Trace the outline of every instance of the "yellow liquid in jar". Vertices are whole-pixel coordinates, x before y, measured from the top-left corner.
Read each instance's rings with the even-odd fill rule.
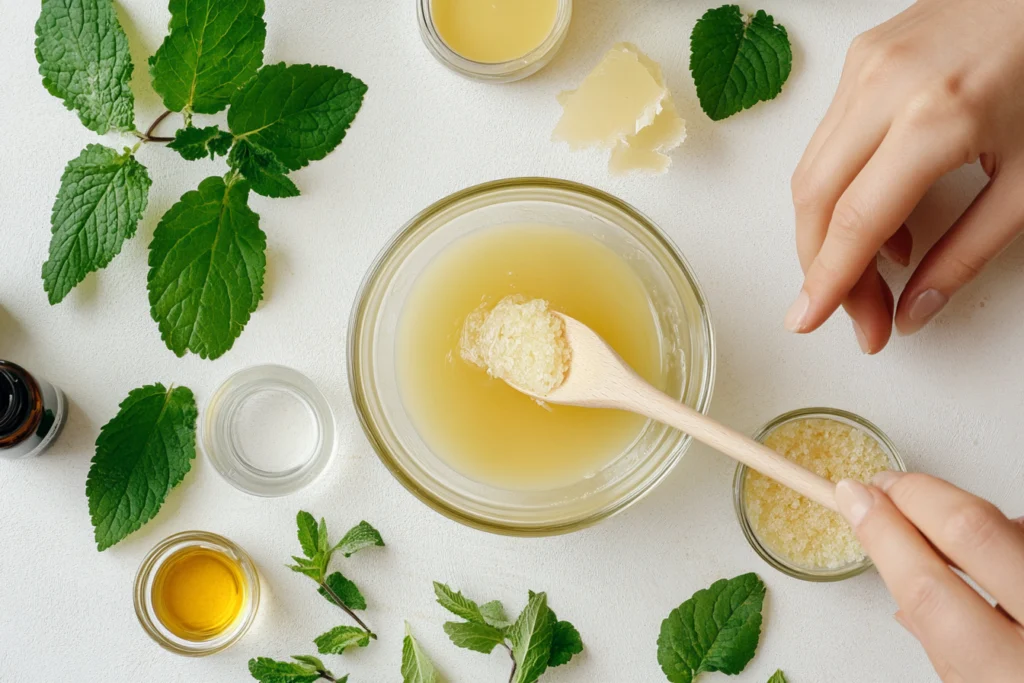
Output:
[[[521,58],[541,45],[554,28],[559,0],[431,0],[431,11],[433,23],[442,39],[452,50],[468,60],[484,63],[501,63]]]
[[[492,306],[505,296],[516,294],[548,300],[552,309],[570,315],[594,329],[642,376],[659,387],[664,383],[657,323],[642,282],[627,262],[598,240],[565,228],[532,224],[489,228],[460,239],[438,255],[415,282],[399,323],[397,346],[397,371],[403,402],[418,431],[435,454],[460,473],[479,482],[507,489],[544,490],[572,484],[594,474],[629,448],[646,424],[644,417],[622,412],[551,405],[547,409],[459,357],[459,340],[465,317],[483,303]]]
[[[241,613],[246,597],[246,581],[240,565],[227,555],[217,550],[198,546],[184,548],[174,553],[158,569],[152,586],[152,602],[154,611],[160,623],[176,636],[189,641],[200,642],[214,638],[232,626]]]

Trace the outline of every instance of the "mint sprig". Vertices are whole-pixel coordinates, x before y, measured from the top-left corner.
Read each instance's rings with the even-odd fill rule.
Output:
[[[670,683],[690,683],[702,672],[720,672],[730,675],[739,674],[754,656],[760,637],[765,586],[757,575],[749,573],[728,580],[722,579],[699,591],[671,612],[663,622],[658,640],[658,661]]]
[[[721,120],[750,107],[759,102],[773,99],[779,94],[791,71],[792,65],[792,52],[786,28],[774,22],[773,17],[760,10],[751,17],[744,17],[738,5],[726,5],[707,11],[696,24],[691,35],[690,70],[694,79],[701,108],[713,120]]]
[[[184,387],[165,388],[161,383],[134,389],[120,405],[118,414],[101,429],[87,479],[86,492],[98,550],[105,550],[142,526],[156,515],[170,490],[180,483],[189,470],[195,455],[196,422],[198,413],[192,392]]]
[[[142,145],[164,143],[188,161],[227,156],[228,171],[222,179],[206,179],[197,190],[184,195],[161,220],[150,247],[149,299],[151,313],[168,348],[179,356],[189,352],[211,360],[225,354],[240,335],[261,298],[267,246],[257,215],[248,208],[249,191],[271,198],[298,196],[299,189],[287,174],[327,155],[341,143],[361,106],[367,87],[362,81],[337,68],[304,64],[262,66],[266,31],[263,0],[169,0],[169,31],[149,64],[153,86],[168,108],[142,133],[136,127],[130,81],[134,68],[125,34],[111,0],[42,0],[36,31],[36,55],[44,86],[77,113],[84,126],[102,135],[113,130],[133,136],[134,147],[122,154],[94,144],[68,165],[52,214],[50,256],[43,269],[44,286],[52,305],[60,302],[87,274],[106,266],[120,251],[124,241],[132,237],[145,210],[150,182],[146,170],[136,157]],[[216,113],[228,107],[229,132],[214,126],[193,126],[193,114]],[[181,113],[183,126],[173,137],[157,136],[156,130],[172,111]]]
[[[348,675],[338,677],[326,668],[325,664],[315,656],[309,655],[297,655],[292,657],[293,662],[286,662],[264,657],[250,659],[248,663],[248,669],[253,678],[262,683],[314,683],[321,680],[337,683],[347,683]]]
[[[500,601],[491,601],[481,606],[471,599],[441,583],[433,582],[438,604],[465,621],[460,622],[450,621],[444,624],[444,631],[456,646],[489,655],[498,646],[506,650],[513,662],[510,683],[534,683],[548,668],[564,665],[583,650],[582,639],[573,625],[566,621],[560,621],[548,605],[546,594],[530,591],[527,605],[515,621],[510,623]]]

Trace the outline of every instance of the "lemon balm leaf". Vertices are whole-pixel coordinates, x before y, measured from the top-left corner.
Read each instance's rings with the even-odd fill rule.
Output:
[[[486,623],[491,626],[503,630],[511,625],[501,601],[491,601],[479,606],[480,613]]]
[[[223,110],[239,88],[253,77],[262,64],[266,32],[263,0],[171,0],[169,6],[171,16],[168,35],[150,60],[152,84],[168,109],[185,113],[188,121],[192,112],[210,114]]]
[[[553,612],[551,612],[554,623],[552,629],[552,639],[551,652],[548,663],[548,667],[556,667],[568,663],[574,655],[581,653],[583,649],[582,639],[577,629],[569,621],[558,621]]]
[[[731,675],[739,674],[754,656],[760,637],[765,586],[757,575],[749,573],[728,580],[723,579],[698,592],[671,612],[663,622],[658,640],[658,662],[671,683],[690,683],[701,672],[720,672]]]
[[[372,525],[365,521],[361,522],[348,531],[334,549],[342,553],[346,558],[361,550],[370,547],[382,547],[385,545],[381,535]]]
[[[298,196],[300,193],[298,187],[287,177],[288,169],[280,161],[273,152],[247,139],[243,139],[235,143],[230,152],[228,162],[231,167],[238,170],[257,194],[272,198],[284,198]]]
[[[432,661],[413,636],[407,622],[406,624],[406,634],[403,640],[403,647],[401,667],[402,683],[440,683],[440,677]]]
[[[103,145],[91,144],[66,166],[51,216],[52,233],[48,259],[42,267],[43,284],[51,304],[59,303],[89,273],[105,267],[121,251],[124,241],[134,236],[139,221],[146,208],[151,181],[146,168],[128,152],[121,154]]]
[[[176,151],[185,159],[192,161],[208,157],[213,159],[217,156],[223,156],[228,153],[234,138],[229,132],[223,131],[216,126],[211,126],[200,128],[190,126],[177,130],[173,140],[167,144],[167,147]]]
[[[503,631],[490,625],[471,622],[447,622],[442,626],[445,632],[456,646],[486,654],[490,654],[496,646],[503,644],[506,638]]]
[[[342,70],[330,66],[290,65],[280,63],[262,67],[254,78],[232,98],[228,116],[228,127],[237,138],[248,140],[272,152],[288,170],[296,170],[324,157],[340,144],[361,106],[367,87],[363,82]]]
[[[481,624],[487,623],[477,603],[446,585],[435,581],[433,584],[437,602],[448,611],[468,621]]]
[[[319,636],[314,641],[320,654],[343,654],[346,649],[353,646],[362,647],[368,646],[370,641],[370,634],[361,628],[350,626],[339,626]]]
[[[103,135],[112,129],[126,132],[134,130],[134,97],[129,85],[133,69],[127,38],[117,19],[112,0],[42,0],[40,16],[35,26],[35,52],[44,86],[51,94],[61,99],[69,110],[75,110],[84,126]]]
[[[553,635],[553,627],[550,611],[548,607],[546,593],[531,594],[529,602],[510,629],[509,636],[512,646],[512,654],[516,667],[512,683],[534,683],[547,669],[551,655]]]
[[[262,299],[266,257],[266,236],[259,227],[259,216],[248,207],[249,184],[238,179],[228,182],[218,176],[202,180],[197,190],[188,192],[164,215],[156,229],[150,246],[148,286],[151,312],[169,349],[179,356],[191,351],[203,358],[215,359],[230,349]]]
[[[161,383],[134,389],[120,405],[118,414],[101,429],[87,479],[86,492],[98,550],[105,550],[142,526],[156,515],[170,490],[180,483],[190,468],[195,455],[197,409],[193,393],[186,387],[165,388]]]
[[[364,610],[368,607],[363,595],[355,583],[345,577],[339,572],[335,572],[326,577],[325,583],[342,602],[347,607],[353,610]],[[333,604],[334,600],[328,592],[321,587],[318,592]]]
[[[738,5],[726,5],[707,11],[696,24],[691,35],[690,70],[695,82],[698,98],[705,113],[713,120],[722,120],[759,102],[774,99],[780,92],[792,69],[792,52],[786,28],[774,22],[773,17],[760,10],[750,18],[744,17]]]
[[[770,678],[767,683],[788,683],[786,678],[782,670],[777,670]]]

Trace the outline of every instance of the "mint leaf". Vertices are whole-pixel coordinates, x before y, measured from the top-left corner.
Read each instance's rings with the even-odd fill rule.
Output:
[[[288,170],[271,151],[246,139],[241,139],[232,147],[228,160],[229,165],[240,172],[249,182],[253,190],[261,195],[273,198],[286,198],[300,195],[299,189],[287,176]]]
[[[433,584],[438,603],[450,612],[468,621],[483,624],[487,624],[477,604],[459,592],[454,591],[446,585],[435,581]]]
[[[366,647],[370,641],[370,633],[360,628],[349,626],[339,626],[317,637],[314,641],[320,654],[343,654],[344,650],[351,646]]]
[[[90,144],[66,166],[51,216],[52,234],[48,259],[41,268],[44,285],[50,304],[59,303],[89,273],[105,267],[121,251],[124,241],[134,236],[139,221],[146,208],[151,181],[146,169],[128,152],[121,154],[105,146]]]
[[[223,156],[228,153],[234,139],[233,135],[214,126],[199,128],[188,126],[177,131],[173,141],[167,144],[167,147],[176,151],[185,159],[190,161],[202,159],[206,157],[213,159],[217,156]]]
[[[365,610],[367,606],[365,599],[356,585],[339,572],[334,572],[326,578],[325,583],[341,600],[343,604],[353,610]],[[320,587],[319,591],[321,595],[334,604],[334,600],[326,590]]]
[[[341,552],[345,557],[349,557],[356,552],[369,547],[385,545],[380,533],[371,525],[367,521],[362,521],[348,531],[334,549]]]
[[[432,662],[412,635],[408,623],[406,623],[406,634],[403,640],[403,647],[401,669],[403,683],[440,683],[440,678]]]
[[[509,635],[512,645],[512,654],[517,667],[512,683],[534,683],[547,668],[552,649],[553,630],[545,592],[531,595],[529,602],[509,631]]]
[[[103,135],[112,129],[128,132],[134,130],[134,97],[129,85],[133,69],[127,38],[117,19],[112,0],[43,0],[40,16],[35,26],[35,51],[44,87],[53,95],[61,99],[69,110],[75,110],[84,126]]]
[[[294,662],[283,662],[264,657],[249,659],[248,668],[253,678],[263,683],[314,683],[321,678],[319,667],[315,664],[311,664],[307,658]]]
[[[556,667],[568,663],[574,655],[581,653],[583,649],[583,642],[577,629],[569,621],[558,621],[551,611],[552,618],[555,622],[552,628],[552,637],[551,652],[548,663],[548,667]]]
[[[291,658],[299,662],[308,664],[321,670],[326,671],[326,667],[322,660],[312,655],[293,655]]]
[[[503,630],[513,623],[509,621],[501,601],[491,601],[479,606],[480,613],[486,623],[496,628]]]
[[[195,455],[197,409],[193,393],[185,386],[167,389],[161,383],[132,390],[120,405],[118,414],[101,428],[86,483],[86,492],[98,550],[102,551],[120,541],[155,516],[170,490],[180,483],[190,468]]]
[[[326,556],[329,562],[331,551],[325,518],[321,517],[317,531],[317,553]]]
[[[152,317],[158,324],[165,343],[179,357],[190,351],[204,358],[215,359],[230,349],[261,300],[266,260],[266,237],[259,227],[259,216],[247,206],[249,187],[243,180],[227,184],[221,177],[210,177],[200,183],[198,190],[188,192],[164,215],[156,229],[150,246],[148,286]]]
[[[171,15],[168,34],[150,61],[153,89],[160,94],[167,109],[185,113],[188,121],[192,112],[212,114],[225,108],[236,91],[255,75],[262,63],[266,32],[263,0],[170,0],[169,8]]]
[[[319,536],[317,522],[311,514],[305,511],[300,510],[297,514],[298,540],[303,551],[307,558],[313,558],[318,551],[319,541]]]
[[[773,17],[760,10],[747,21],[737,5],[726,5],[715,9],[708,10],[696,24],[691,35],[690,70],[693,76],[702,110],[713,120],[720,120],[752,106],[758,102],[772,99],[778,95],[791,72],[792,53],[786,29],[775,23]]]
[[[767,683],[788,683],[784,674],[781,669],[775,672],[770,678]]]
[[[232,98],[228,116],[228,126],[236,138],[246,139],[271,151],[290,170],[296,170],[324,157],[340,143],[360,108],[367,88],[363,82],[342,70],[327,66],[291,65],[279,64],[263,66],[254,79]]]
[[[491,653],[496,646],[504,643],[505,637],[502,631],[490,625],[470,622],[446,622],[442,628],[456,646],[487,654]]]
[[[313,560],[292,555],[292,559],[297,563],[294,565],[284,565],[288,568],[295,572],[305,575],[320,584],[323,574],[323,570],[318,563]]]
[[[762,581],[752,572],[728,580],[723,579],[698,592],[671,612],[663,622],[658,640],[658,662],[671,683],[690,683],[699,673],[717,671],[731,675],[739,674],[754,656],[759,641],[762,621],[761,613],[766,589]]]

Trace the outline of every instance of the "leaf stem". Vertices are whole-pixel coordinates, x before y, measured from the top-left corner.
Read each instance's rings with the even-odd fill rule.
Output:
[[[322,670],[317,671],[321,678],[325,679],[331,682],[337,683],[337,679],[333,675],[326,671]]]
[[[512,650],[507,644],[503,642],[502,645],[508,651],[509,655],[512,660],[512,667],[509,678],[509,683],[512,683],[515,677],[517,666],[514,654]]]
[[[145,133],[141,133],[136,130],[134,132],[137,137],[144,142],[170,142],[174,140],[174,137],[168,137],[154,136],[153,134],[156,128],[173,112],[166,110],[154,120]]]
[[[326,582],[321,581],[320,586],[329,596],[332,601],[343,610],[364,630],[368,633],[371,638],[377,639],[376,635],[360,618],[354,611],[350,609],[330,587]]]

